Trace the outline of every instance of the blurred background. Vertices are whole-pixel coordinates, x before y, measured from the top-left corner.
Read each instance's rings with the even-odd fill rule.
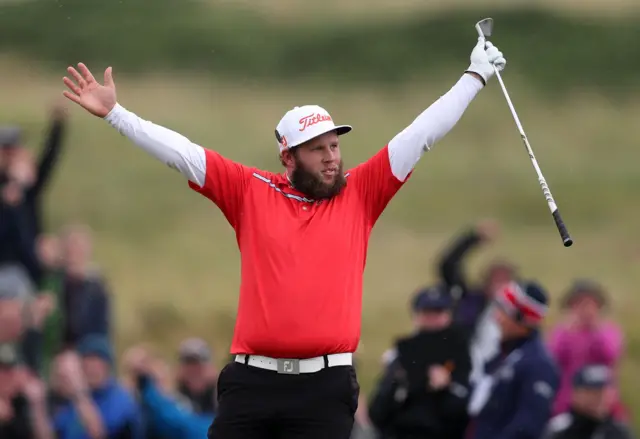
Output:
[[[211,360],[202,376],[213,376],[229,359],[228,350],[233,329],[239,284],[239,256],[231,227],[213,204],[189,190],[183,178],[135,147],[104,122],[60,101],[66,66],[84,61],[100,81],[105,68],[112,65],[120,104],[144,118],[174,130],[237,161],[275,171],[281,169],[272,130],[284,112],[297,105],[316,103],[328,109],[335,120],[354,125],[354,132],[341,143],[347,167],[367,159],[456,82],[469,63],[469,54],[476,40],[474,22],[489,15],[495,19],[494,41],[509,61],[503,77],[575,244],[564,249],[498,84],[493,80],[477,98],[452,132],[422,159],[411,179],[386,210],[373,232],[365,277],[362,341],[358,354],[358,370],[364,398],[370,393],[382,368],[381,357],[397,337],[411,330],[410,299],[418,288],[438,281],[441,258],[462,234],[479,233],[479,247],[463,263],[470,282],[480,281],[487,265],[497,257],[513,262],[526,277],[538,279],[553,296],[551,315],[544,326],[549,331],[571,317],[560,303],[576,279],[586,278],[601,285],[607,302],[600,318],[620,329],[623,338],[612,362],[620,382],[621,401],[636,432],[640,413],[640,324],[638,318],[640,273],[638,140],[640,136],[640,4],[633,0],[448,0],[364,0],[305,2],[298,0],[127,0],[103,2],[80,0],[0,1],[0,80],[3,85],[0,112],[4,148],[13,150],[18,189],[4,190],[0,224],[2,262],[0,318],[9,323],[15,304],[23,318],[15,327],[5,323],[1,341],[18,349],[18,363],[33,365],[31,383],[47,383],[57,351],[78,346],[86,334],[103,334],[109,345],[87,342],[89,352],[101,352],[123,379],[148,356],[165,360],[153,372],[166,378],[186,371],[177,346]],[[64,357],[60,367],[67,378],[77,370],[77,358]]]

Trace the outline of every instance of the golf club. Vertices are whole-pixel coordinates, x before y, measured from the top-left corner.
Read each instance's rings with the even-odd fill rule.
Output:
[[[561,217],[556,204],[549,188],[538,164],[528,140],[521,123],[518,117],[500,73],[495,66],[493,66],[495,74],[516,124],[532,164],[538,176],[538,180],[552,215],[565,247],[569,247],[574,243]],[[475,27],[479,37],[491,37],[493,29],[493,18],[486,18],[476,23]]]

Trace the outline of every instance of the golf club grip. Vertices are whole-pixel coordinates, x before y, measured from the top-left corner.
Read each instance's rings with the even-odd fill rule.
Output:
[[[557,227],[565,247],[570,247],[573,243],[573,242],[557,208],[552,212],[553,218]]]

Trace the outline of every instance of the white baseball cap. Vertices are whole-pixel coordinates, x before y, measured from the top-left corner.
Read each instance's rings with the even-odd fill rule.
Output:
[[[340,125],[336,126],[328,112],[322,107],[315,105],[304,105],[306,106],[295,107],[286,113],[277,125],[275,133],[280,151],[293,148],[311,139],[331,131],[336,130],[338,135],[343,135],[351,131],[352,127],[348,125]]]

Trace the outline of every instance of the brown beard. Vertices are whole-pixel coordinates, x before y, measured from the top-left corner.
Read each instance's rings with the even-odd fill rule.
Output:
[[[341,160],[333,183],[327,184],[311,172],[307,170],[303,163],[299,160],[298,156],[294,152],[295,167],[291,176],[291,182],[294,188],[314,200],[319,200],[328,199],[339,194],[346,184],[346,179],[343,172],[343,164]]]

